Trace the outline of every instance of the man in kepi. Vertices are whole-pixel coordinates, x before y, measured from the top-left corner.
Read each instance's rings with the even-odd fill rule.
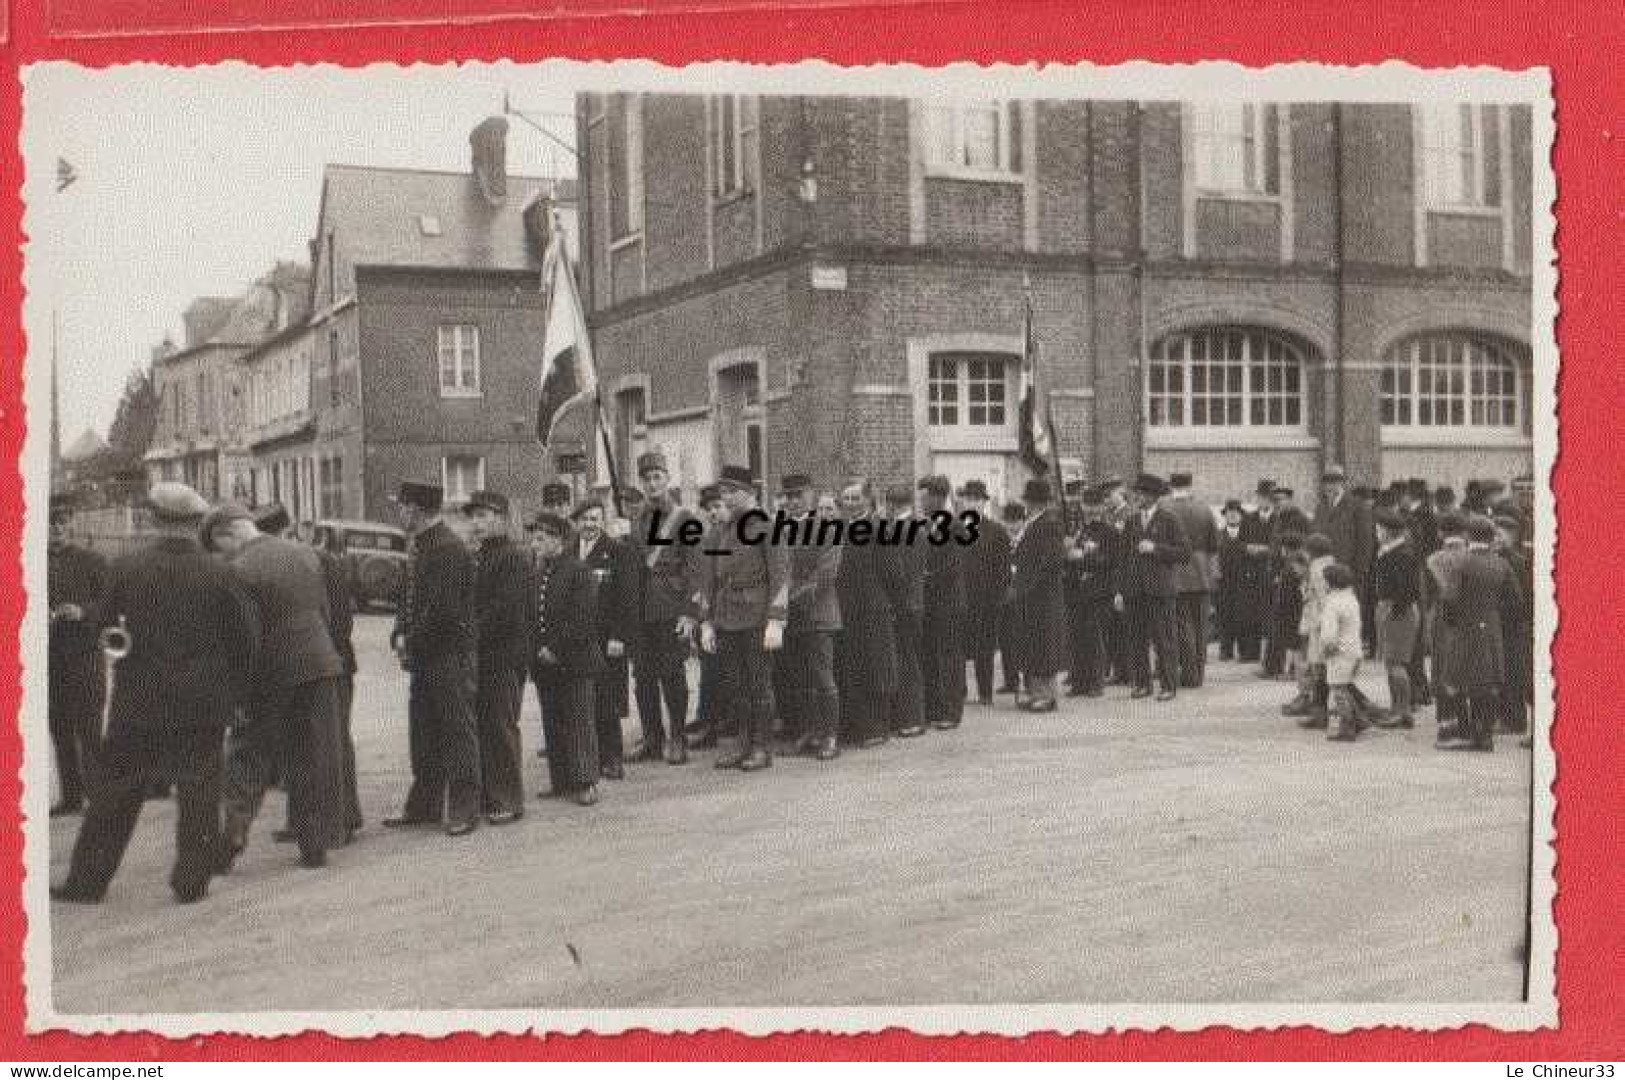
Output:
[[[716,761],[717,768],[738,768],[749,773],[772,765],[769,653],[778,651],[783,643],[788,597],[788,551],[784,545],[765,543],[746,545],[739,535],[738,523],[742,515],[758,505],[753,478],[748,467],[724,466],[719,482],[729,522],[717,536],[719,554],[710,560],[700,596],[702,649],[717,652],[723,701],[737,722],[737,747]]]
[[[672,765],[687,763],[687,744],[684,730],[689,704],[686,664],[694,623],[691,595],[699,549],[695,545],[677,542],[675,538],[693,513],[678,503],[672,490],[665,457],[656,451],[639,456],[637,466],[646,501],[634,520],[629,539],[639,563],[634,584],[634,604],[637,616],[632,651],[635,697],[644,739],[636,760],[657,761],[663,758]],[[662,724],[662,705],[667,719]]]
[[[435,485],[402,482],[395,500],[404,527],[412,538],[412,558],[407,572],[408,584],[392,642],[409,673],[409,741],[413,781],[401,815],[384,820],[387,828],[440,824],[450,808],[447,835],[462,837],[478,827],[481,795],[479,744],[473,712],[475,635],[473,605],[476,573],[473,558],[465,545],[442,519],[443,490]]]
[[[475,715],[478,734],[483,813],[492,824],[506,824],[522,817],[524,802],[520,733],[518,723],[531,649],[530,644],[531,599],[534,588],[531,561],[528,553],[510,540],[509,499],[496,491],[473,492],[464,506],[477,544],[475,597],[476,639],[476,674]]]
[[[101,650],[97,644],[96,621],[107,570],[105,560],[93,551],[68,541],[66,529],[74,508],[70,496],[51,495],[47,587],[49,610],[49,726],[56,758],[61,800],[50,810],[51,817],[77,813],[84,801],[88,777],[93,776],[100,743],[104,692]]]
[[[120,627],[129,639],[129,653],[115,664],[109,722],[98,770],[65,883],[50,890],[54,900],[99,903],[115,874],[142,808],[145,789],[152,782],[175,783],[178,796],[177,853],[169,883],[178,902],[195,902],[205,896],[220,845],[219,816],[223,732],[235,709],[244,701],[257,658],[258,622],[252,602],[227,568],[201,551],[196,530],[209,505],[188,486],[160,482],[147,494],[158,538],[146,549],[115,562],[98,621],[102,627]]]

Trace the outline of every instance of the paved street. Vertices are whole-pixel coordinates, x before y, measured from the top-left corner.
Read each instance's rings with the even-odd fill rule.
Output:
[[[965,727],[819,764],[785,757],[763,774],[717,773],[707,752],[689,766],[634,765],[593,810],[534,800],[524,821],[462,839],[380,829],[408,787],[404,679],[385,651],[386,617],[358,621],[362,667],[355,721],[367,829],[323,871],[300,870],[292,847],[270,843],[283,803],[274,797],[238,867],[198,906],[173,905],[166,885],[174,806],[150,802],[119,876],[101,907],[53,906],[57,1010],[88,1013],[354,1009],[1146,1001],[1509,1001],[1519,996],[1528,754],[1504,738],[1494,755],[1444,754],[1431,749],[1432,723],[1339,746],[1278,716],[1290,687],[1260,682],[1243,665],[1211,664],[1209,689],[1182,694],[1173,707],[1128,700],[1124,690],[1044,716],[968,706]],[[533,697],[524,724],[529,791],[546,787]],[[52,877],[63,875],[77,818],[52,822]]]

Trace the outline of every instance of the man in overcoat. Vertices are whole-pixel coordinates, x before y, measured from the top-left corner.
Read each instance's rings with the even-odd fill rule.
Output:
[[[959,508],[978,514],[977,539],[963,552],[966,590],[965,648],[971,660],[978,704],[992,705],[994,690],[994,659],[998,646],[1002,603],[1009,584],[1011,539],[1007,527],[988,512],[989,498],[985,482],[970,479],[957,492]]]
[[[439,824],[444,818],[449,836],[466,836],[478,827],[482,798],[478,732],[474,715],[476,633],[473,610],[476,572],[472,553],[442,518],[443,490],[435,485],[407,482],[401,484],[395,501],[405,527],[412,539],[405,600],[392,641],[409,672],[409,732],[413,780],[401,815],[384,821],[389,828]]]
[[[1099,697],[1103,695],[1109,656],[1108,637],[1120,540],[1120,532],[1107,520],[1106,491],[1100,484],[1084,488],[1081,497],[1083,520],[1074,544],[1067,553],[1078,581],[1078,625],[1073,629],[1080,646],[1077,652],[1078,669],[1069,673],[1080,697]]]
[[[1369,582],[1376,541],[1370,503],[1349,490],[1346,474],[1341,466],[1332,463],[1323,471],[1320,496],[1313,519],[1311,532],[1325,535],[1332,541],[1334,553],[1339,561],[1350,569],[1354,576],[1354,592],[1361,600],[1363,622],[1369,648],[1374,624],[1370,605]]]
[[[925,732],[925,692],[922,651],[923,647],[926,568],[925,543],[881,544],[880,556],[886,571],[894,613],[894,629],[898,662],[898,683],[891,707],[891,734],[909,739]],[[901,537],[916,517],[913,493],[907,485],[894,485],[887,489],[885,498],[889,529],[896,529]]]
[[[615,781],[624,777],[622,719],[627,714],[628,642],[634,640],[639,566],[635,552],[624,542],[606,533],[606,510],[601,503],[590,501],[576,505],[572,520],[575,528],[572,555],[585,565],[594,584],[600,646],[605,662],[595,682],[595,717],[601,776]]]
[[[786,672],[785,684],[794,701],[789,708],[802,724],[796,751],[824,762],[838,756],[839,701],[834,668],[835,639],[843,627],[837,589],[842,553],[840,544],[799,544],[789,552],[789,579],[788,610],[784,647],[777,660]],[[781,485],[787,496],[786,512],[797,519],[816,522],[818,491],[803,473],[784,476]]]
[[[685,730],[690,699],[686,669],[695,618],[690,586],[697,571],[700,547],[674,541],[684,524],[696,516],[680,504],[671,488],[667,463],[663,454],[649,451],[637,459],[639,478],[647,499],[633,522],[628,541],[637,560],[634,635],[631,648],[635,696],[643,738],[637,759],[648,761],[664,760],[673,765],[686,763],[688,757]]]
[[[1141,698],[1152,695],[1148,648],[1155,649],[1160,688],[1156,693],[1156,701],[1173,700],[1180,684],[1177,632],[1175,568],[1189,557],[1189,546],[1178,518],[1161,504],[1170,489],[1160,477],[1143,473],[1133,486],[1139,509],[1125,523],[1123,555],[1114,606],[1123,612],[1130,641],[1134,689],[1131,696]]]
[[[1193,498],[1193,476],[1186,471],[1170,474],[1167,511],[1178,519],[1190,548],[1190,557],[1174,567],[1178,632],[1179,668],[1182,687],[1199,688],[1204,682],[1209,639],[1209,601],[1218,550],[1218,529],[1211,510]]]
[[[475,558],[476,681],[475,718],[479,737],[483,812],[491,824],[506,824],[523,816],[524,798],[519,718],[528,666],[532,653],[529,640],[533,589],[531,555],[512,541],[508,498],[499,492],[482,490],[472,493],[463,507],[478,546]]]
[[[1511,567],[1493,551],[1497,533],[1491,520],[1475,515],[1466,525],[1467,549],[1457,568],[1455,588],[1441,597],[1442,616],[1450,624],[1453,654],[1451,673],[1457,691],[1465,700],[1455,723],[1441,728],[1435,745],[1444,750],[1492,751],[1496,723],[1501,714],[1506,672],[1502,623],[1518,620],[1523,601]]]
[[[545,795],[570,798],[587,807],[597,803],[601,765],[596,743],[595,700],[596,678],[605,665],[596,623],[596,593],[588,570],[569,549],[572,528],[563,516],[543,511],[529,525],[534,562],[530,641],[532,645],[531,676],[536,684],[548,754],[550,789]]]
[[[83,805],[89,780],[93,779],[100,743],[105,690],[101,650],[97,642],[98,615],[107,573],[107,561],[89,548],[70,542],[66,531],[75,505],[71,496],[51,495],[47,559],[49,726],[56,761],[60,800],[50,810],[51,817],[77,813]]]
[[[1051,505],[1051,488],[1048,481],[1034,478],[1025,485],[1023,500],[1028,510],[1028,520],[1012,550],[1012,576],[1011,597],[1020,666],[1025,684],[1026,698],[1017,705],[1031,712],[1052,712],[1056,710],[1056,674],[1066,666],[1069,651],[1062,577],[1065,563],[1066,531],[1060,512]]]
[[[1256,514],[1247,514],[1239,500],[1231,499],[1223,507],[1224,523],[1219,532],[1215,600],[1219,626],[1219,659],[1255,662],[1260,659],[1260,645],[1265,637],[1268,618],[1268,539],[1265,525]]]
[[[897,688],[898,671],[893,600],[887,582],[882,550],[872,541],[879,524],[870,484],[864,479],[852,479],[840,492],[840,508],[848,534],[860,522],[870,535],[870,543],[854,543],[849,540],[842,547],[835,588],[843,626],[837,640],[836,667],[839,692],[842,737],[862,749],[880,745],[888,739],[886,710]]]
[[[1287,567],[1286,538],[1291,536],[1300,544],[1312,531],[1310,519],[1294,502],[1295,492],[1290,486],[1274,484],[1269,495],[1272,511],[1268,518],[1268,579],[1270,610],[1263,674],[1268,678],[1282,674],[1286,654],[1294,649],[1299,632],[1301,586]]]
[[[946,540],[940,543],[928,541],[919,545],[925,567],[921,658],[925,722],[935,730],[952,730],[962,722],[964,698],[966,595],[965,565],[967,548],[958,541],[965,535],[961,524],[955,516],[945,529],[932,523],[931,529]],[[923,514],[952,514],[950,482],[946,476],[936,475],[922,479],[918,486]]]
[[[195,902],[205,895],[221,846],[219,810],[223,731],[246,697],[257,662],[259,625],[253,602],[229,569],[200,550],[196,530],[209,505],[193,490],[179,483],[154,484],[147,497],[158,538],[146,548],[113,563],[96,628],[118,627],[129,636],[130,652],[115,663],[108,725],[90,801],[74,847],[67,879],[50,893],[57,901],[95,903],[102,899],[132,835],[149,783],[174,783],[177,793],[176,857],[169,881],[177,902]]]

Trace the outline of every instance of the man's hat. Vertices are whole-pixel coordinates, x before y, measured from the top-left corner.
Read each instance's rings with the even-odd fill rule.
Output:
[[[747,491],[754,490],[755,484],[754,477],[749,467],[738,465],[723,465],[718,480],[718,487],[730,487]]]
[[[155,519],[161,522],[180,524],[199,520],[210,511],[208,502],[192,488],[182,483],[167,481],[154,484],[147,492],[146,501]]]
[[[1240,500],[1235,498],[1230,498],[1225,501],[1222,508],[1222,512],[1228,512],[1233,510],[1237,512],[1243,512],[1243,506]]]
[[[217,532],[228,525],[238,521],[254,521],[254,513],[238,502],[225,502],[207,511],[202,520],[199,530],[199,540],[204,549],[211,552],[215,550],[214,537]]]
[[[788,473],[781,478],[781,491],[786,494],[804,491],[812,486],[809,475],[801,473]]]
[[[278,501],[252,511],[252,519],[258,531],[269,534],[281,534],[291,525],[291,518],[286,508]]]
[[[1447,505],[1454,505],[1456,501],[1456,494],[1453,488],[1447,485],[1444,485],[1437,488],[1434,493],[1434,497],[1436,502]]]
[[[945,475],[935,474],[922,478],[917,485],[918,490],[924,491],[932,495],[946,497],[951,493],[951,483]]]
[[[1469,541],[1479,543],[1493,543],[1497,537],[1495,525],[1490,519],[1479,515],[1474,515],[1467,521],[1466,534]]]
[[[1255,490],[1255,494],[1268,497],[1273,494],[1276,487],[1276,482],[1270,478],[1263,478],[1258,481]]]
[[[1100,485],[1108,491],[1123,486],[1125,482],[1122,478],[1114,474],[1109,474],[1100,481]]]
[[[1407,527],[1407,522],[1404,516],[1395,510],[1384,507],[1375,511],[1373,515],[1373,520],[1376,525],[1395,530],[1404,531]]]
[[[719,485],[713,484],[708,484],[701,487],[698,494],[698,501],[700,505],[720,500],[721,495]]]
[[[1027,516],[1025,508],[1022,503],[1015,501],[1005,502],[1002,508],[1001,515],[1004,522],[1014,524],[1023,521]]]
[[[1413,477],[1406,480],[1404,486],[1407,496],[1419,499],[1426,499],[1429,495],[1429,489],[1426,481],[1421,478]]]
[[[1035,478],[1027,481],[1023,493],[1023,501],[1027,503],[1038,503],[1045,504],[1049,503],[1052,497],[1051,487],[1048,481],[1040,478]]]
[[[541,496],[543,505],[549,505],[568,504],[573,498],[573,491],[570,485],[562,482],[550,482],[543,485]]]
[[[1161,478],[1153,474],[1141,473],[1137,478],[1133,486],[1133,490],[1138,493],[1155,497],[1159,497],[1167,493],[1169,487]]]
[[[1523,522],[1517,516],[1510,514],[1498,514],[1493,520],[1496,527],[1507,530],[1520,537],[1523,532]]]
[[[1322,482],[1346,482],[1347,478],[1346,473],[1342,466],[1334,463],[1326,466],[1322,473]]]
[[[439,511],[443,503],[444,492],[440,486],[416,482],[406,481],[400,484],[394,500],[397,504],[412,506],[431,513]]]
[[[1171,488],[1182,489],[1187,489],[1191,487],[1193,483],[1193,477],[1191,473],[1187,472],[1175,472],[1170,474],[1168,479],[1168,483]]]
[[[574,507],[569,516],[572,522],[578,521],[587,511],[596,510],[606,513],[604,504],[596,499],[588,499]]]
[[[1107,488],[1104,484],[1094,484],[1084,488],[1081,495],[1082,505],[1089,507],[1104,505]]]
[[[527,526],[527,531],[533,532],[545,530],[556,536],[567,537],[570,531],[570,523],[562,516],[553,512],[543,510],[534,515]]]
[[[462,510],[465,515],[472,515],[475,510],[482,509],[488,510],[501,517],[506,517],[509,512],[509,499],[504,495],[495,491],[479,490],[471,494],[463,505]]]
[[[1457,511],[1452,510],[1439,515],[1437,522],[1438,531],[1442,535],[1454,536],[1462,534],[1465,530],[1467,522],[1466,517]]]
[[[650,451],[642,454],[637,458],[636,464],[638,476],[642,477],[651,470],[658,470],[669,473],[669,469],[664,454],[658,451]]]
[[[974,498],[987,499],[991,497],[984,481],[977,479],[972,479],[965,482],[958,492],[959,498]]]
[[[884,497],[886,503],[891,507],[900,508],[913,505],[913,491],[907,484],[893,484],[886,489]]]
[[[633,487],[626,487],[621,490],[620,500],[623,505],[632,504],[638,504],[640,505],[646,501],[646,496],[640,489]]]
[[[1277,484],[1272,489],[1270,493],[1272,497],[1281,496],[1291,497],[1295,494],[1294,489],[1288,486]]]

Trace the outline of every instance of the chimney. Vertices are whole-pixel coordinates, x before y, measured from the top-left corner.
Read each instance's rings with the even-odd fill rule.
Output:
[[[507,192],[505,159],[506,137],[509,125],[505,117],[492,116],[478,124],[470,134],[472,173],[482,196],[493,206],[500,206],[505,200]]]

